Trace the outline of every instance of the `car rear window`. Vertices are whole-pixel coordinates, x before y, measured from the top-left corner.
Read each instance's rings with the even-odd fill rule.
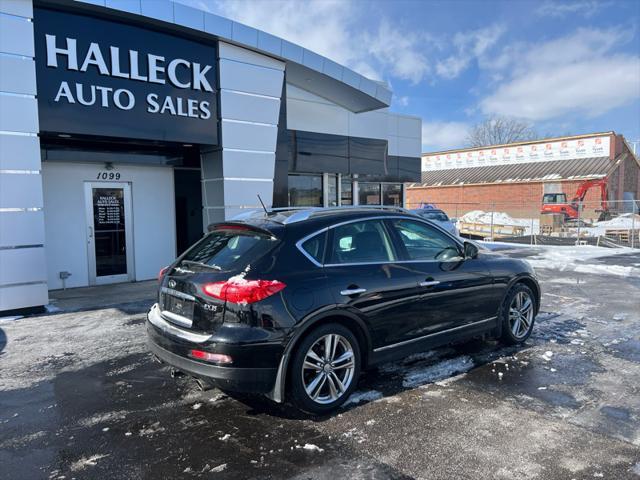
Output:
[[[236,268],[242,268],[262,256],[274,246],[277,241],[275,238],[263,233],[252,230],[226,229],[222,228],[213,231],[207,235],[186,252],[181,261],[190,263],[201,264],[221,270],[230,270]]]

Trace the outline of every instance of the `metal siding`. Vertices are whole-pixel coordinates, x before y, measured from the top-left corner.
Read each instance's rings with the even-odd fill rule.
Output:
[[[543,162],[535,162],[505,165],[493,165],[482,167],[461,168],[422,172],[422,178],[423,186],[499,183],[510,183],[531,181],[564,180],[578,178],[607,176],[612,163],[608,157],[594,157],[594,158],[562,160]]]

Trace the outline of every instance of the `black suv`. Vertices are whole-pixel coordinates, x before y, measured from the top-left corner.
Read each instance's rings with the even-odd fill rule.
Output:
[[[361,369],[457,340],[490,334],[510,344],[525,341],[531,333],[540,302],[540,289],[533,270],[526,262],[496,254],[453,236],[435,224],[400,209],[341,208],[332,209],[306,209],[247,213],[233,220],[210,226],[209,233],[160,273],[159,299],[148,314],[147,328],[150,351],[176,369],[211,382],[226,391],[262,393],[276,402],[283,402],[286,394],[300,410],[322,414],[341,405],[355,388]]]

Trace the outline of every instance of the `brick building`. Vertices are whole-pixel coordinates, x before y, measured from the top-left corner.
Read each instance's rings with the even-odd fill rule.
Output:
[[[540,211],[543,193],[566,193],[567,199],[572,199],[581,183],[586,180],[604,178],[608,180],[608,200],[616,202],[610,204],[614,210],[627,211],[634,207],[630,199],[640,199],[640,162],[630,149],[622,135],[617,135],[612,132],[547,139],[535,141],[422,154],[422,182],[409,185],[406,191],[406,203],[408,208],[416,208],[425,203],[435,204],[454,217],[459,217],[471,210],[492,210],[506,212],[514,218],[535,216]],[[585,215],[592,215],[600,203],[600,190],[592,187],[585,197]]]

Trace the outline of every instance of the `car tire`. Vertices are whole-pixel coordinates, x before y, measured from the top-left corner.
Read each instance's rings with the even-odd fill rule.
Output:
[[[342,405],[356,388],[361,368],[361,355],[358,342],[353,332],[341,324],[331,323],[319,327],[306,334],[297,347],[291,363],[290,376],[291,399],[293,403],[299,410],[316,415],[326,414]],[[330,355],[326,354],[326,346],[329,346]]]
[[[508,291],[501,305],[498,318],[501,323],[501,335],[500,340],[504,343],[510,345],[520,344],[527,340],[531,334],[535,322],[536,306],[536,299],[531,289],[526,285],[522,283],[517,283]]]

